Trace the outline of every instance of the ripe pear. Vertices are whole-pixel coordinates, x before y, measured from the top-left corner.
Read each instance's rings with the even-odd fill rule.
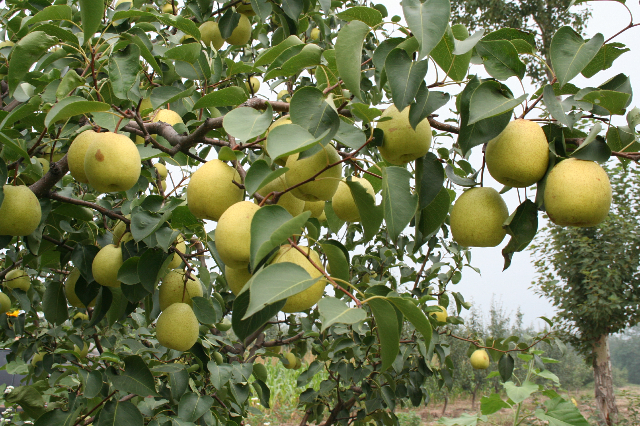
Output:
[[[6,274],[4,284],[7,287],[14,289],[20,289],[26,292],[28,291],[31,285],[30,277],[26,273],[24,270],[18,269],[14,269]]]
[[[120,220],[118,220],[115,225],[112,232],[113,236],[113,244],[117,246],[126,242],[134,238],[131,233],[126,231],[126,224]],[[131,219],[131,215],[124,216],[128,219]]]
[[[119,268],[123,265],[122,254],[122,250],[120,246],[110,244],[105,246],[98,252],[93,261],[92,266],[92,272],[95,281],[104,286],[113,287],[120,287],[121,283],[117,278]]]
[[[0,292],[0,314],[3,314],[7,312],[11,309],[11,301],[7,294]]]
[[[441,310],[438,312],[432,312],[431,311],[430,316],[435,317],[438,322],[440,322],[445,323],[447,319],[448,315],[447,309],[442,306],[437,307]]]
[[[383,144],[379,147],[379,151],[384,160],[395,165],[404,165],[412,161],[425,155],[429,150],[432,138],[431,127],[427,119],[422,120],[414,131],[409,122],[409,107],[404,108],[402,111],[398,111],[395,105],[391,105],[382,113],[381,118],[388,117],[392,119],[377,123],[377,128],[384,130]]]
[[[538,124],[528,120],[518,119],[509,123],[503,131],[495,138],[488,142],[485,155],[487,168],[492,177],[498,182],[511,187],[527,187],[539,181],[545,174],[548,166],[549,152],[549,146],[544,132]]]
[[[242,2],[236,5],[236,10],[237,12],[247,16],[255,16],[256,14],[252,7],[251,2],[247,0],[243,0]]]
[[[360,214],[348,184],[344,181],[340,181],[338,188],[332,199],[332,207],[337,217],[346,222],[360,222]],[[357,182],[375,199],[375,192],[370,182],[364,178],[352,177],[352,181]]]
[[[320,29],[316,27],[311,30],[309,39],[312,41],[316,41],[319,40],[320,36]]]
[[[298,359],[293,353],[289,352],[283,354],[284,359],[285,357],[286,363],[283,360],[283,365],[288,369],[294,369],[297,363]]]
[[[283,101],[281,100],[283,100],[289,95],[289,91],[285,89],[280,91],[279,91],[277,95],[277,100]]]
[[[72,143],[68,151],[67,155],[69,171],[76,181],[83,183],[90,183],[85,172],[85,158],[87,150],[93,141],[101,137],[101,134],[91,130],[86,130],[77,136]]]
[[[173,14],[173,7],[171,3],[165,3],[161,8],[162,12],[164,13]]]
[[[501,243],[506,234],[506,230],[501,226],[509,216],[507,205],[495,189],[488,187],[467,189],[457,200],[450,213],[450,226],[453,239],[459,244],[466,247],[494,247]]]
[[[302,200],[296,197],[290,191],[280,196],[277,204],[285,208],[291,215],[295,217],[303,212],[305,202]],[[282,175],[270,182],[259,190],[258,193],[264,197],[273,192],[281,192],[285,190],[287,186],[284,176]],[[253,201],[257,204],[259,204],[257,199]],[[272,196],[269,200],[273,200]]]
[[[191,297],[203,297],[203,292],[201,282],[197,277],[193,277],[194,279],[185,278],[185,271],[179,271],[173,270],[165,275],[159,288],[159,297],[160,309],[164,310],[170,305],[176,303],[185,303],[192,307]],[[186,289],[185,286],[185,279],[186,279]]]
[[[227,284],[230,290],[237,296],[245,285],[249,280],[253,276],[246,267],[237,269],[231,268],[226,265],[224,271]]]
[[[37,158],[37,162],[41,165],[42,169],[43,175],[47,173],[50,169],[50,161],[44,158]]]
[[[4,200],[0,206],[0,235],[21,236],[29,235],[37,229],[41,220],[41,206],[36,196],[29,187],[21,185],[19,186],[3,185]]]
[[[324,212],[325,202],[323,201],[319,201],[315,202],[311,201],[305,201],[303,211],[311,211],[311,217],[314,218],[320,218],[321,216]]]
[[[148,110],[152,110],[153,108],[153,106],[150,100],[150,97],[147,97],[142,100],[140,104],[140,112],[142,112]],[[148,114],[143,114],[146,115]]]
[[[290,187],[305,181],[309,179],[326,167],[327,165],[335,163],[340,160],[340,156],[332,145],[328,144],[321,150],[309,157],[298,160],[299,154],[292,154],[287,160],[286,166],[290,169],[285,174],[286,183]],[[331,199],[337,190],[342,174],[342,169],[340,163],[326,170],[316,177],[314,181],[308,182],[295,188],[291,191],[296,197],[306,201],[327,201]]]
[[[214,21],[207,21],[202,24],[199,28],[201,35],[201,39],[208,48],[212,44],[215,49],[218,50],[223,46],[224,42],[219,27],[218,23]]]
[[[169,269],[174,269],[178,267],[179,267],[182,262],[182,258],[176,253],[174,253],[171,261],[168,266]],[[182,253],[186,253],[186,248],[187,248],[182,235],[179,235],[176,240],[176,249]]]
[[[242,201],[233,205],[223,213],[218,222],[215,232],[215,244],[221,259],[228,267],[236,269],[246,268],[250,261],[251,223],[253,216],[259,207],[251,201]]]
[[[605,170],[595,162],[576,159],[571,158],[563,161],[554,166],[547,178],[544,193],[544,202],[547,214],[552,222],[558,225],[565,226],[589,227],[597,225],[607,217],[611,205],[612,193],[610,182]]]
[[[243,45],[247,44],[250,39],[251,35],[251,23],[249,19],[245,15],[241,14],[240,19],[237,26],[233,31],[230,37],[225,40],[232,45]]]
[[[75,267],[68,276],[65,282],[65,292],[68,303],[72,306],[78,308],[84,309],[86,307],[76,294],[75,288],[77,281],[80,276],[80,271]],[[94,307],[96,300],[95,297],[88,307]]]
[[[327,283],[325,278],[319,280],[309,288],[295,295],[288,297],[287,301],[281,310],[286,313],[301,312],[310,308],[316,304],[324,294],[324,289]],[[323,275],[304,255],[290,245],[285,245],[280,248],[273,261],[272,264],[287,262],[293,263],[302,267],[313,278],[319,277]],[[306,247],[300,246],[305,252],[309,254],[310,259],[318,266],[322,265],[319,256],[317,252]]]
[[[322,222],[326,221],[327,220],[326,216],[326,212],[323,210],[321,214],[318,218],[319,221]]]
[[[470,358],[470,363],[474,369],[486,369],[490,366],[490,361],[488,353],[483,349],[478,349],[473,352]]]
[[[151,122],[161,122],[166,123],[172,126],[179,123],[183,123],[182,117],[174,111],[165,109],[159,109],[156,113]],[[143,144],[145,139],[141,136],[136,136],[136,144]]]
[[[241,201],[244,197],[244,190],[235,185],[233,181],[240,183],[241,179],[236,169],[217,159],[209,161],[196,170],[192,176],[187,187],[187,204],[192,214],[198,218],[218,221],[224,212],[233,205]]]
[[[165,165],[161,163],[156,163],[153,165],[156,170],[157,173],[160,180],[163,181],[167,178],[168,174],[168,173],[167,169]]]
[[[245,81],[245,85],[248,91],[253,94],[257,93],[260,87],[260,81],[255,77],[251,77],[250,76],[249,81]]]
[[[106,193],[111,192],[127,191],[137,183],[141,170],[141,159],[137,147],[129,138],[122,134],[108,132],[102,134],[91,143],[87,149],[85,156],[84,169],[90,185],[98,191]]]
[[[199,323],[191,307],[185,303],[174,303],[167,307],[160,315],[156,324],[156,336],[159,343],[167,348],[181,351],[185,351],[191,348],[196,342],[199,335]]]

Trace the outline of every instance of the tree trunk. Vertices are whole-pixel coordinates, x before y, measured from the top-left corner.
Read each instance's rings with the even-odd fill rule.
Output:
[[[615,397],[613,387],[612,370],[609,347],[608,334],[603,334],[594,342],[593,349],[593,353],[594,357],[593,361],[595,388],[595,398],[596,406],[599,411],[601,420],[608,426],[612,426],[617,422],[618,410],[615,401]]]

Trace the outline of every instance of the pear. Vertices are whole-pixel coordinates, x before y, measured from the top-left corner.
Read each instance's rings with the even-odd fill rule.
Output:
[[[183,123],[182,117],[174,111],[165,109],[160,109],[153,118],[151,122],[163,122],[168,124],[172,126],[179,123]],[[144,144],[144,138],[138,135],[136,138],[136,144]]]
[[[311,201],[305,201],[303,211],[311,211],[311,217],[315,218],[319,218],[324,212],[325,202],[323,201],[319,201],[315,202]]]
[[[507,205],[495,189],[487,187],[469,189],[460,196],[452,208],[450,215],[450,225],[453,238],[458,244],[467,247],[494,247],[501,243],[506,234],[506,230],[501,226],[509,216]]]
[[[298,160],[299,156],[297,153],[288,157],[286,165],[289,169],[285,174],[286,184],[291,187],[309,179],[328,165],[340,161],[340,156],[332,145],[328,144],[319,151],[311,156]],[[342,175],[342,169],[340,163],[326,170],[316,177],[314,181],[308,182],[295,188],[291,191],[296,197],[305,201],[326,201],[331,200],[337,189]]]
[[[156,163],[152,166],[155,168],[159,178],[162,181],[166,180],[168,173],[167,169],[165,165],[161,163]]]
[[[185,272],[173,270],[163,277],[161,285],[159,287],[159,297],[160,309],[164,310],[170,305],[176,303],[185,303],[192,307],[191,297],[203,297],[203,292],[201,282],[197,277],[192,277],[195,279],[185,278]]]
[[[30,277],[26,273],[24,270],[18,269],[14,269],[6,274],[4,284],[7,287],[14,289],[20,289],[26,292],[28,291],[31,285]]]
[[[250,39],[251,35],[251,23],[249,19],[245,15],[241,14],[240,19],[237,26],[233,31],[230,37],[225,40],[232,45],[243,45],[247,44]]]
[[[140,112],[142,112],[148,110],[153,110],[153,106],[150,100],[150,97],[147,97],[142,100],[140,104]],[[147,115],[149,114],[144,114]]]
[[[174,269],[178,267],[179,267],[182,262],[182,258],[176,253],[173,253],[173,257],[171,261],[168,266],[169,269]],[[176,240],[177,244],[176,245],[176,249],[182,253],[186,253],[187,248],[182,235],[179,235]]]
[[[37,352],[33,357],[31,363],[34,367],[38,362],[42,362],[44,357],[46,354],[46,352]]]
[[[283,101],[288,95],[289,97],[289,91],[285,89],[280,91],[279,91],[277,95],[277,100]]]
[[[129,190],[137,183],[141,170],[141,159],[137,147],[126,135],[108,132],[103,133],[90,144],[85,154],[84,169],[90,185],[98,191],[103,193],[125,191]]]
[[[316,41],[319,40],[320,36],[320,29],[316,27],[311,30],[309,39],[312,41]]]
[[[215,244],[221,259],[228,267],[236,269],[246,268],[250,261],[251,227],[251,223],[253,216],[259,208],[257,205],[250,201],[242,201],[233,205],[223,213],[218,222],[215,232]]]
[[[11,310],[11,301],[7,294],[0,292],[0,314],[3,314]]]
[[[196,342],[199,335],[199,323],[191,307],[185,303],[175,303],[168,306],[160,315],[156,324],[156,336],[159,343],[167,348],[181,351],[185,351],[191,348]]]
[[[248,81],[245,81],[245,85],[247,89],[250,93],[255,94],[257,93],[260,87],[260,81],[255,77],[250,77]]]
[[[269,133],[275,128],[282,125],[287,124],[292,124],[291,119],[289,115],[285,115],[287,116],[283,116],[278,119],[272,124],[270,126],[266,132],[264,137],[268,137]],[[281,166],[285,166],[288,158],[288,156],[284,157],[281,157],[277,159],[274,160],[275,163]],[[261,143],[264,144],[264,142]]]
[[[42,169],[43,175],[47,173],[50,169],[50,164],[49,160],[42,158],[37,158],[38,163],[41,165]]]
[[[80,271],[75,267],[68,276],[65,282],[65,292],[68,303],[72,306],[78,308],[84,309],[86,307],[79,298],[76,293],[75,290],[76,283],[80,276]],[[93,307],[95,305],[96,299],[94,298],[89,305],[89,307]]]
[[[119,269],[123,264],[121,247],[110,244],[105,246],[98,252],[93,261],[92,266],[92,272],[95,281],[104,286],[113,287],[120,287],[121,283],[117,277]]]
[[[277,204],[285,208],[291,215],[295,217],[303,212],[305,202],[302,200],[296,197],[290,191],[280,196]],[[281,175],[260,189],[257,193],[264,197],[273,192],[281,192],[288,188],[284,176]],[[259,204],[257,199],[253,201],[257,204]],[[273,200],[272,196],[269,200]]]
[[[246,267],[237,269],[231,268],[225,265],[224,273],[227,284],[230,290],[237,296],[245,285],[248,282],[252,275]]]
[[[338,188],[332,199],[332,207],[337,217],[346,222],[360,222],[360,214],[348,184],[344,181],[340,181]],[[356,182],[363,186],[367,193],[369,193],[375,200],[375,192],[371,184],[367,179],[356,177],[352,177],[352,181]]]
[[[492,177],[498,182],[511,187],[527,187],[539,181],[545,175],[548,166],[549,152],[549,146],[544,132],[538,124],[528,120],[518,119],[509,123],[500,135],[488,142],[485,154],[487,168]]]
[[[445,323],[447,319],[448,315],[447,309],[442,306],[437,307],[441,310],[438,312],[432,312],[431,311],[430,316],[435,317],[438,322],[440,322]]]
[[[473,352],[470,358],[470,363],[474,369],[486,369],[490,366],[490,361],[488,353],[483,349],[478,349]]]
[[[384,160],[395,165],[404,165],[412,161],[425,155],[429,150],[432,138],[431,127],[427,119],[422,120],[414,131],[409,122],[409,107],[404,108],[402,111],[398,111],[395,105],[391,105],[382,113],[381,118],[388,117],[392,119],[377,123],[377,128],[384,130],[383,144],[379,147],[379,151]]]
[[[90,183],[85,172],[85,157],[88,149],[92,142],[101,137],[101,134],[91,130],[86,130],[77,136],[72,143],[68,151],[67,155],[69,171],[76,181],[83,183]]]
[[[295,295],[288,297],[287,301],[281,311],[288,313],[301,312],[314,306],[324,294],[324,289],[327,283],[325,278],[319,280],[309,288]],[[272,264],[287,262],[293,263],[302,267],[313,278],[319,277],[323,275],[304,255],[290,245],[285,245],[280,248],[273,261]],[[306,247],[300,246],[302,250],[309,254],[310,259],[318,266],[322,265],[319,256],[317,252]]]
[[[113,236],[113,244],[117,246],[126,242],[133,239],[132,233],[126,231],[126,224],[120,220],[118,220],[115,225],[112,232]],[[128,219],[131,219],[131,215],[124,216]]]
[[[285,357],[286,363],[283,360],[283,365],[288,369],[295,369],[298,359],[293,353],[289,352],[283,354],[284,359]]]
[[[173,14],[173,7],[171,3],[165,3],[161,8],[162,12],[164,13]]]
[[[255,16],[256,14],[252,7],[251,2],[247,0],[243,0],[242,2],[236,5],[236,10],[237,12],[247,16]]]
[[[208,48],[212,44],[215,49],[218,50],[223,46],[224,40],[221,35],[218,22],[213,21],[207,21],[202,24],[199,28],[201,35],[201,39]]]
[[[34,232],[39,226],[41,219],[41,207],[38,199],[28,186],[19,185],[21,186],[3,185],[4,200],[0,206],[0,235],[21,236],[25,236]]]
[[[217,159],[209,161],[196,170],[192,176],[187,187],[187,204],[192,214],[198,218],[218,221],[224,212],[233,205],[241,201],[244,197],[244,191],[232,182],[234,181],[240,184],[241,180],[239,174],[234,168]]]

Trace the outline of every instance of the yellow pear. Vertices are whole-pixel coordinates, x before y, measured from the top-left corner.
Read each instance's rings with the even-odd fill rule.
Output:
[[[266,132],[264,137],[267,137],[272,130],[277,127],[286,124],[292,124],[289,114],[285,116],[283,116],[278,119],[272,124],[270,126]],[[275,160],[274,161],[277,165],[285,166],[288,158],[288,156],[284,157],[282,157]],[[264,144],[264,142],[261,143]]]
[[[348,184],[344,181],[340,181],[338,188],[332,199],[332,207],[337,217],[347,222],[360,222],[360,214]],[[369,193],[375,200],[375,192],[370,182],[364,178],[352,177],[352,181],[356,182],[363,186],[367,193]]]
[[[46,352],[37,352],[33,357],[31,363],[35,367],[38,362],[42,362],[44,357],[45,354],[46,356]]]
[[[182,262],[182,258],[176,253],[173,253],[173,257],[171,261],[168,266],[169,269],[174,269],[178,267],[179,267]],[[182,235],[179,235],[175,242],[177,242],[176,247],[177,250],[184,254],[186,253],[186,248],[187,248]]]
[[[246,268],[250,261],[251,223],[253,216],[259,208],[257,205],[250,201],[242,201],[233,205],[223,213],[218,222],[215,232],[215,244],[221,259],[228,267],[236,269]]]
[[[487,168],[492,177],[498,182],[511,187],[527,187],[539,181],[545,174],[548,166],[549,152],[549,146],[543,130],[537,123],[522,119],[518,119],[509,123],[501,133],[487,144],[485,156]]]
[[[327,220],[325,211],[323,210],[321,214],[318,218],[319,221],[322,222],[326,221]]]
[[[215,49],[218,50],[223,46],[224,40],[221,35],[218,22],[213,21],[207,21],[202,24],[199,28],[201,35],[201,39],[208,48],[212,44]]]
[[[409,107],[404,108],[400,113],[394,105],[390,105],[382,114],[380,118],[389,117],[392,119],[377,123],[377,128],[384,130],[383,144],[379,147],[379,151],[384,160],[395,165],[403,165],[423,156],[428,152],[431,145],[432,136],[431,127],[427,119],[422,120],[414,131],[409,122]]]
[[[111,192],[127,191],[137,183],[141,170],[141,159],[137,147],[126,135],[108,132],[100,134],[88,147],[85,155],[84,170],[90,185],[98,191],[106,193]]]
[[[126,224],[120,220],[118,220],[115,225],[112,232],[113,236],[113,244],[117,246],[126,242],[133,239],[132,233],[126,231]],[[131,219],[131,215],[124,216],[128,219]]]
[[[255,16],[256,14],[252,7],[251,2],[247,0],[243,0],[242,2],[236,5],[236,10],[237,12],[247,16]]]
[[[283,354],[284,359],[285,357],[286,363],[283,360],[283,365],[288,369],[294,369],[297,363],[298,359],[293,353],[290,352]]]
[[[78,308],[86,308],[75,292],[75,288],[77,281],[80,276],[80,271],[75,267],[68,276],[65,282],[65,292],[68,303],[72,306]],[[96,299],[94,298],[89,305],[89,307],[93,307],[95,305]]]
[[[285,89],[280,91],[279,91],[277,95],[277,100],[283,101],[288,95],[289,97],[289,91]]]
[[[163,13],[173,14],[173,7],[171,3],[167,3],[163,5],[161,9]]]
[[[255,77],[251,77],[250,76],[249,81],[245,81],[245,86],[249,92],[253,94],[257,93],[260,87],[260,81]]]
[[[470,363],[474,369],[486,369],[490,366],[490,361],[488,353],[483,349],[478,349],[473,352],[470,358]]]
[[[224,271],[227,284],[230,290],[236,295],[238,295],[242,289],[252,276],[246,267],[237,269],[231,268],[225,265]]]
[[[311,211],[311,217],[316,218],[320,218],[321,216],[324,212],[325,202],[323,201],[305,201],[303,211]]]
[[[92,142],[102,135],[92,130],[86,130],[77,136],[72,143],[68,151],[67,155],[69,170],[71,174],[75,179],[77,181],[83,183],[90,183],[85,172],[85,157],[88,149]]]
[[[167,169],[165,165],[161,163],[156,163],[153,165],[156,170],[157,173],[160,180],[163,181],[167,178],[168,174],[168,173]]]
[[[26,292],[28,291],[31,285],[30,277],[26,273],[24,270],[18,269],[14,269],[6,274],[4,284],[7,287],[14,289],[20,289]]]
[[[552,222],[558,225],[565,226],[589,227],[597,225],[607,217],[611,205],[612,193],[610,182],[605,170],[595,162],[576,159],[571,158],[563,161],[554,166],[547,178],[544,191],[544,202],[547,214]]]
[[[163,277],[161,285],[159,287],[159,297],[160,309],[164,310],[170,305],[176,303],[185,303],[192,307],[191,297],[203,297],[203,292],[201,282],[197,277],[192,277],[195,279],[186,278],[184,271],[179,271],[173,270]]]
[[[74,344],[74,348],[73,349],[76,354],[81,358],[85,358],[87,355],[89,351],[89,346],[86,341],[84,343],[82,351],[77,345]]]
[[[435,317],[438,322],[440,322],[445,323],[447,319],[448,315],[446,308],[445,309],[442,305],[437,307],[441,310],[438,312],[432,312],[431,311],[430,316]]]
[[[288,298],[286,303],[282,309],[282,311],[287,313],[300,312],[308,309],[314,306],[324,294],[324,289],[327,283],[325,278],[319,280],[309,288]],[[319,277],[323,275],[304,255],[290,245],[285,245],[280,248],[273,261],[272,264],[287,262],[293,263],[302,267],[313,278]],[[318,266],[322,265],[319,256],[317,252],[306,247],[300,246],[305,252],[309,254],[310,259]]]
[[[209,161],[196,170],[192,176],[187,187],[187,204],[192,214],[198,218],[217,221],[228,208],[244,199],[244,190],[235,185],[233,181],[240,183],[241,179],[236,169],[217,159]]]
[[[487,187],[469,189],[460,196],[452,208],[450,215],[450,225],[453,238],[458,244],[467,247],[494,247],[501,243],[506,234],[506,230],[501,226],[509,216],[507,205],[495,189]]]
[[[309,37],[311,41],[315,41],[319,40],[320,36],[320,29],[316,27],[311,30],[310,37]]]
[[[241,14],[240,19],[237,26],[233,31],[230,37],[225,40],[232,45],[243,45],[247,44],[250,39],[251,35],[251,23],[247,16]]]
[[[199,323],[191,307],[185,303],[174,303],[167,307],[160,315],[156,324],[156,336],[159,343],[167,348],[181,351],[185,351],[191,348],[196,342],[199,335]]]
[[[3,314],[7,312],[11,309],[11,301],[7,294],[0,292],[0,314]]]
[[[285,208],[291,215],[295,217],[303,212],[305,202],[302,200],[296,197],[290,191],[280,196],[277,204]],[[285,190],[287,186],[284,176],[282,175],[270,182],[259,190],[258,193],[264,197],[273,192],[281,192]],[[258,200],[254,200],[255,204],[259,204]],[[272,196],[269,200],[273,200]]]
[[[37,229],[41,220],[41,208],[38,199],[28,186],[19,185],[21,186],[3,185],[4,200],[0,206],[0,235],[21,236],[29,235]]]
[[[311,156],[298,160],[299,154],[292,154],[287,160],[286,166],[290,169],[285,174],[286,183],[290,187],[296,185],[309,179],[322,170],[328,165],[335,163],[340,160],[340,156],[332,145],[328,144],[319,151]],[[331,200],[337,189],[342,175],[342,171],[341,164],[337,164],[318,175],[315,180],[296,187],[291,192],[297,197],[306,201],[326,201]]]
[[[172,126],[179,123],[184,123],[180,115],[174,111],[165,109],[159,109],[155,115],[152,120],[152,122],[163,122],[168,124]],[[144,144],[144,138],[138,135],[136,138],[136,144]]]
[[[38,163],[41,165],[42,169],[43,175],[47,173],[50,169],[50,164],[49,160],[42,158],[37,158]]]
[[[122,255],[122,251],[121,247],[110,244],[105,246],[98,252],[93,261],[92,266],[92,272],[95,281],[104,286],[113,287],[120,287],[121,283],[117,278],[119,268],[123,265]]]
[[[151,102],[149,97],[147,97],[142,100],[140,104],[140,112],[142,112],[148,110],[153,110],[153,106]],[[144,114],[147,115],[149,114]]]

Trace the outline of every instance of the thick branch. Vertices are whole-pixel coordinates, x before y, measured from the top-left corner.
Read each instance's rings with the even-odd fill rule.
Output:
[[[45,196],[62,178],[69,171],[66,153],[63,158],[56,162],[50,164],[50,170],[39,180],[30,186],[30,188],[38,198]]]

